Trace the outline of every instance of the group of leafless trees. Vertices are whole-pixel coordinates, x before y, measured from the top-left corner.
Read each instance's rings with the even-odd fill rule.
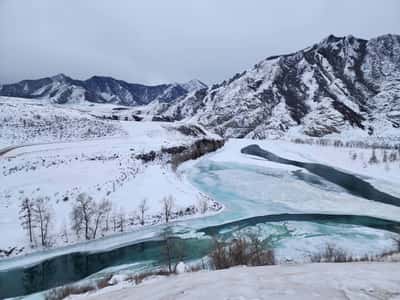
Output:
[[[202,265],[197,269],[204,269],[208,268],[215,269],[224,269],[239,265],[256,266],[274,265],[276,262],[273,248],[267,239],[263,241],[257,234],[250,234],[246,235],[242,235],[229,241],[225,241],[214,238],[212,246],[208,256],[207,262],[202,261]],[[184,241],[172,235],[168,227],[162,234],[162,238],[161,257],[164,261],[166,266],[165,272],[170,273],[176,273],[179,262],[183,261],[187,253]]]
[[[38,244],[38,239],[41,247],[47,247],[51,246],[51,240],[49,232],[49,228],[52,220],[52,210],[49,204],[49,199],[47,198],[40,197],[35,199],[25,198],[22,201],[20,205],[19,217],[23,228],[27,232],[31,245],[34,246]]]
[[[372,164],[385,163],[394,162],[400,160],[400,149],[398,150],[393,150],[389,151],[387,150],[383,150],[381,154],[381,159],[378,159],[378,157],[374,148],[371,153],[371,158],[370,156],[369,163]],[[355,159],[354,156],[353,159]]]
[[[256,266],[271,265],[275,265],[275,258],[274,251],[271,245],[266,241],[261,240],[257,235],[249,235],[245,236],[241,236],[232,240],[230,243],[215,239],[213,249],[210,254],[211,264],[214,269],[224,269],[239,265]]]
[[[100,236],[106,232],[125,232],[127,225],[134,225],[139,224],[142,226],[146,225],[147,215],[149,208],[147,199],[145,198],[140,202],[137,209],[133,215],[129,219],[123,210],[114,210],[111,201],[105,199],[97,203],[91,196],[82,193],[77,196],[70,215],[70,222],[71,228],[78,239],[92,240]],[[40,246],[47,247],[52,245],[50,237],[49,228],[54,215],[48,198],[40,197],[36,199],[31,199],[27,197],[23,199],[20,205],[19,217],[23,228],[26,231],[32,246],[36,246],[40,240]],[[158,217],[166,223],[170,222],[173,216],[173,212],[175,201],[172,196],[166,196],[161,201],[161,213]],[[65,241],[68,241],[68,231],[65,227],[61,235]]]
[[[359,262],[385,261],[385,258],[387,258],[394,254],[400,253],[400,239],[396,238],[393,238],[394,249],[385,250],[380,253],[374,254],[365,254],[361,256],[355,256],[334,244],[330,243],[326,244],[323,249],[319,252],[315,253],[310,256],[310,261],[313,263],[336,263]]]
[[[92,197],[91,197],[83,193],[77,196],[75,205],[73,207],[71,215],[72,223],[72,228],[78,237],[83,236],[86,240],[95,239],[97,236],[100,230],[107,230],[109,225],[108,223],[110,215],[112,209],[112,205],[110,201],[105,199],[98,203],[95,202]]]
[[[138,208],[134,216],[128,219],[125,213],[121,210],[118,212],[113,211],[112,204],[109,200],[104,200],[98,203],[93,200],[93,198],[85,194],[80,194],[77,198],[71,214],[72,228],[78,237],[83,237],[87,240],[94,239],[102,232],[109,232],[111,229],[115,232],[125,232],[128,220],[131,225],[135,225],[135,219],[138,219],[141,226],[145,225],[146,219],[146,214],[149,209],[146,197],[139,203]],[[162,216],[166,224],[171,220],[174,204],[174,199],[171,195],[163,198],[161,203],[162,207]]]
[[[352,140],[346,141],[341,140],[337,139],[315,138],[295,138],[290,141],[297,144],[303,144],[323,146],[332,146],[340,148],[350,148],[371,149],[369,148],[378,149],[388,149],[386,150],[395,149],[399,149],[400,145],[386,142],[378,142],[374,141],[372,142]]]
[[[383,164],[385,165],[385,169],[388,170],[389,169],[389,165],[397,162],[400,161],[400,149],[391,149],[393,150],[381,149],[379,152],[377,149],[373,148],[369,157],[364,161],[364,154],[363,152],[359,153],[353,150],[349,151],[350,158],[355,161],[355,160],[360,159],[363,161],[365,167],[367,166],[367,162],[370,165],[374,165]]]

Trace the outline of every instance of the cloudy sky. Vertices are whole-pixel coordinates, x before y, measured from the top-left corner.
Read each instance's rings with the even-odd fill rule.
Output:
[[[95,74],[111,76],[131,82],[154,84],[165,82],[181,82],[196,78],[208,83],[218,82],[253,65],[258,61],[268,56],[296,51],[317,42],[332,33],[340,36],[352,34],[358,37],[368,38],[387,33],[400,33],[400,0],[194,0],[12,0],[0,0],[0,84],[63,73],[82,80]]]

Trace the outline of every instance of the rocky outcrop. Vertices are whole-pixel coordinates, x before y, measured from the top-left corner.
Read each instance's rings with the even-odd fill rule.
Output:
[[[154,161],[157,159],[161,159],[166,158],[171,165],[174,170],[182,163],[189,160],[196,159],[204,155],[215,151],[223,147],[226,141],[222,139],[202,138],[189,145],[169,147],[163,148],[159,151],[151,151],[147,153],[136,155],[135,159],[139,159],[146,163]]]

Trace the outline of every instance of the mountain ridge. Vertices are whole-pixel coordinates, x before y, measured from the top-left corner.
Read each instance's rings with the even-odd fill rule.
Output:
[[[30,80],[25,80],[12,84],[7,84],[0,86],[0,95],[4,96],[28,98],[39,99],[47,99],[54,103],[60,104],[71,103],[78,103],[84,101],[99,103],[110,103],[130,106],[145,105],[155,100],[162,102],[168,102],[193,91],[199,88],[205,88],[208,86],[198,80],[193,80],[183,83],[160,84],[156,85],[148,85],[133,83],[129,83],[123,80],[119,80],[112,77],[95,75],[85,80],[77,80],[61,73],[53,76]]]
[[[36,80],[26,80],[15,84],[5,85],[0,88],[0,95],[33,98],[49,99],[56,103],[74,103],[82,101],[117,104],[131,106],[145,106],[142,112],[149,115],[158,115],[157,119],[174,121],[187,120],[195,122],[224,137],[264,139],[303,135],[314,137],[322,137],[339,135],[376,136],[392,136],[400,140],[400,35],[386,34],[368,40],[357,38],[351,35],[340,37],[330,35],[319,42],[293,53],[267,57],[248,69],[210,87],[197,80],[181,84],[177,83],[149,86],[131,83],[104,76],[94,76],[84,81],[76,80],[62,74]]]
[[[230,79],[210,87],[206,92],[199,91],[177,99],[163,106],[153,108],[156,113],[175,120],[190,119],[226,137],[271,138],[300,134],[315,137],[339,134],[344,132],[360,134],[364,136],[390,134],[399,136],[400,118],[400,36],[389,34],[368,40],[355,38],[351,35],[343,37],[329,36],[318,43],[294,53],[269,57],[260,61],[251,68],[235,75]]]

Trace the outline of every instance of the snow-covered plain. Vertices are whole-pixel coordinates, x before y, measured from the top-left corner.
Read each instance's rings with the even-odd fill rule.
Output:
[[[125,134],[118,124],[95,118],[85,113],[65,107],[50,104],[45,100],[41,101],[18,98],[4,97],[0,97],[0,147],[15,146],[25,144],[60,142],[79,140],[95,139],[105,137],[123,136]]]
[[[25,253],[30,252],[27,234],[20,225],[19,212],[22,199],[27,198],[49,197],[52,215],[51,236],[54,246],[68,245],[77,241],[71,229],[70,216],[76,197],[82,193],[89,194],[96,202],[107,199],[112,201],[114,215],[123,215],[130,230],[140,227],[138,217],[138,207],[143,199],[147,199],[147,205],[145,225],[150,225],[162,222],[160,216],[162,209],[162,199],[171,195],[175,198],[173,211],[184,211],[189,208],[197,210],[202,200],[212,204],[211,200],[175,174],[166,162],[167,157],[146,164],[135,156],[173,146],[189,145],[199,138],[183,134],[175,128],[181,124],[175,124],[148,122],[99,121],[85,112],[78,112],[74,106],[61,107],[49,104],[42,106],[33,100],[2,98],[0,102],[0,118],[8,119],[0,129],[0,144],[10,150],[0,155],[0,226],[1,230],[0,249],[7,250],[17,247],[14,253]],[[39,123],[26,124],[33,118],[48,124],[56,122],[62,132],[69,133],[69,138],[55,134],[51,130],[43,129]],[[93,136],[81,135],[82,119],[90,128]],[[102,131],[111,128],[116,131]],[[112,109],[107,104],[105,110]],[[18,127],[25,122],[26,126]]]
[[[170,299],[179,300],[212,299],[218,300],[293,299],[382,299],[400,299],[400,269],[397,263],[349,263],[347,264],[319,264],[254,267],[238,267],[226,270],[209,272],[205,271],[168,277],[158,277],[152,278],[137,286],[132,283],[124,281],[119,284],[91,294],[72,296],[68,299],[95,299],[99,300],[112,299],[141,299],[164,300]]]
[[[20,236],[22,246],[26,240],[26,235],[19,226],[18,213],[18,202],[11,200],[28,195],[49,195],[54,199],[59,231],[67,227],[72,200],[82,191],[87,192],[98,200],[108,196],[115,202],[116,211],[125,211],[127,215],[137,209],[139,201],[144,198],[148,199],[149,215],[159,213],[161,208],[160,200],[165,196],[172,194],[177,198],[177,206],[182,208],[196,204],[203,196],[202,191],[218,200],[226,201],[227,209],[222,215],[200,220],[186,221],[184,226],[199,228],[258,215],[293,212],[345,214],[362,214],[400,221],[400,208],[359,198],[337,190],[323,190],[290,177],[290,173],[300,168],[270,162],[240,153],[241,148],[253,143],[286,158],[309,162],[318,162],[337,167],[352,173],[368,176],[367,180],[385,187],[395,194],[400,194],[400,188],[397,183],[400,170],[394,162],[389,169],[382,164],[376,165],[365,164],[372,151],[367,149],[353,149],[295,144],[283,141],[262,141],[230,139],[224,148],[197,161],[184,164],[177,176],[161,162],[144,165],[140,162],[132,158],[132,153],[140,153],[172,146],[178,140],[188,144],[193,139],[183,136],[175,130],[168,129],[169,124],[146,122],[119,122],[130,138],[115,138],[108,140],[48,144],[19,148],[5,154],[2,162],[4,187],[0,190],[5,200],[2,208],[4,235],[2,247],[7,247],[11,237],[14,244]],[[196,184],[192,178],[198,176],[197,167],[208,162],[230,166],[225,170],[220,170],[218,174],[222,181],[218,187],[236,194],[235,201],[217,198],[222,194],[208,193],[207,187]],[[128,236],[104,241],[99,249],[109,248],[141,238],[140,233]],[[379,231],[371,234],[384,242],[373,252],[377,252],[390,246],[390,235],[379,237]],[[315,232],[318,228],[308,229],[296,222],[293,227],[298,236],[311,231]],[[348,151],[357,151],[359,159],[354,160]],[[292,256],[291,251],[287,252],[284,247],[282,256]],[[143,236],[153,237],[154,232],[143,232]],[[264,177],[270,171],[279,177]],[[87,245],[76,249],[92,249]],[[313,247],[321,242],[316,240]],[[69,201],[63,201],[67,196]],[[266,198],[271,200],[265,203]]]

